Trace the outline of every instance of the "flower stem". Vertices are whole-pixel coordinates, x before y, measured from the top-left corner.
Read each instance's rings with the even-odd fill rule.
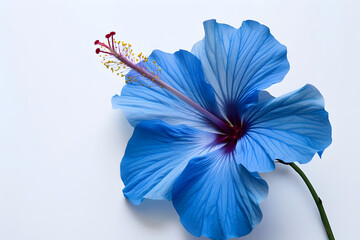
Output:
[[[305,183],[311,193],[312,196],[317,206],[325,229],[329,240],[335,240],[331,227],[324,208],[323,205],[322,200],[320,199],[311,183],[303,171],[294,163],[288,163],[284,162],[281,160],[277,159],[277,161],[285,165],[288,165],[294,169],[301,177]]]

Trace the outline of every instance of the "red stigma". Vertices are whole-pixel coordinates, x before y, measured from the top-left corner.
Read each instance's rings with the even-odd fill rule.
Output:
[[[106,34],[105,37],[106,39],[107,37],[107,39],[111,37],[111,35],[110,34]]]
[[[110,32],[111,37],[112,36],[116,34],[113,30],[112,32]]]
[[[99,40],[97,40],[93,43],[96,45],[99,44]]]
[[[101,48],[97,48],[96,50],[96,54],[99,54],[101,50],[99,49]]]

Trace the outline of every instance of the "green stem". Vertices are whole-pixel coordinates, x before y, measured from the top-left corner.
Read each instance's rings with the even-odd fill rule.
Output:
[[[309,180],[303,171],[294,163],[288,163],[284,162],[281,160],[277,159],[280,163],[291,166],[301,177],[307,186],[317,206],[325,229],[329,240],[335,240],[332,230],[323,206],[322,201],[317,194],[314,188]]]

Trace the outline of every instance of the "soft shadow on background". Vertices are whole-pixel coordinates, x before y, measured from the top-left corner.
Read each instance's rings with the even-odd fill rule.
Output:
[[[123,200],[132,215],[136,217],[136,221],[143,227],[160,231],[165,228],[169,222],[181,224],[178,216],[170,201],[163,201],[149,200],[145,199],[140,205],[135,205],[125,198]],[[271,185],[275,182],[287,181],[291,183],[297,191],[303,191],[304,200],[304,204],[309,207],[308,212],[316,211],[313,205],[314,204],[310,194],[307,189],[302,183],[302,181],[299,176],[288,167],[278,164],[277,163],[275,172],[269,173],[261,174],[264,179]],[[242,238],[232,238],[237,239],[249,240],[254,239],[268,239],[269,235],[271,235],[273,231],[284,231],[281,226],[276,227],[272,227],[271,224],[266,224],[260,223],[260,225],[255,228],[257,230]],[[277,218],[276,211],[272,211],[273,207],[268,204],[261,204],[262,210],[267,216],[267,219]],[[190,240],[203,239],[208,239],[204,237],[198,238],[191,235],[183,228],[184,239]],[[286,201],[286,192],[284,197],[284,195],[277,196],[278,199],[283,199],[280,201]],[[321,228],[322,227],[320,219],[314,214],[318,221],[317,227]],[[280,211],[292,211],[292,209],[278,208],[277,212]],[[298,221],[300,224],[300,219]]]
[[[124,198],[127,206],[131,211],[132,214],[137,217],[137,220],[145,226],[143,227],[156,228],[161,229],[161,227],[164,227],[164,224],[169,221],[178,221],[178,216],[172,205],[172,203],[167,201],[145,200],[139,205],[134,205],[128,200]]]
[[[139,205],[133,205],[129,200],[124,200],[126,203],[128,208],[131,209],[131,213],[135,215],[137,220],[141,223],[143,227],[152,228],[158,229],[160,232],[162,228],[166,227],[166,223],[170,221],[180,224],[180,220],[178,215],[173,207],[172,203],[169,201],[165,201],[145,200]],[[191,235],[183,228],[183,235],[184,239],[191,240],[195,240],[200,238],[195,237]],[[207,239],[202,237],[201,239]]]

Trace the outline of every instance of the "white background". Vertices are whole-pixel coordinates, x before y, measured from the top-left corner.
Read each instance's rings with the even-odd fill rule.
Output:
[[[185,240],[196,239],[184,230],[170,202],[145,201],[141,206],[134,207],[124,199],[121,191],[123,187],[119,174],[119,165],[132,130],[121,111],[111,110],[110,98],[120,91],[125,82],[105,68],[96,54],[93,42],[112,30],[116,31],[118,38],[132,43],[137,50],[149,54],[154,48],[172,52],[181,48],[190,50],[193,44],[203,37],[202,21],[212,18],[239,27],[244,19],[253,19],[267,25],[278,40],[287,46],[291,69],[283,82],[271,88],[271,94],[280,95],[309,83],[319,88],[325,98],[333,129],[333,143],[325,152],[322,159],[316,157],[309,164],[302,166],[322,198],[336,238],[340,240],[356,239],[358,235],[360,207],[359,175],[360,68],[359,64],[360,22],[358,1],[340,0],[278,1],[221,1],[217,0],[191,1],[142,0],[132,1],[35,1],[23,0],[15,1],[1,0],[0,5],[1,42],[0,57],[0,121],[0,240],[47,240],[68,239],[105,240],[120,239]],[[300,178],[288,167],[278,166],[276,171],[263,175],[270,187],[269,197],[261,205],[264,215],[263,220],[246,239],[279,240],[327,240],[314,202]]]

